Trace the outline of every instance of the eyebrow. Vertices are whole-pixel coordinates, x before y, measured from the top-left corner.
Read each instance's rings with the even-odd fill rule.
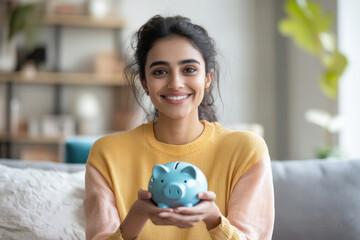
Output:
[[[184,59],[186,60],[182,60],[178,62],[178,66],[179,65],[190,63],[195,63],[200,65],[200,62],[194,59]],[[160,65],[164,65],[168,66],[170,65],[169,62],[163,61],[155,61],[150,64],[149,69],[155,66]]]
[[[178,63],[178,65],[180,65],[190,63],[196,63],[200,65],[200,62],[194,59],[185,59],[187,60],[183,60]]]

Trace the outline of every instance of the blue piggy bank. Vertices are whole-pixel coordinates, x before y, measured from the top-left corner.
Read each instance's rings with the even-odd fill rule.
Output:
[[[200,200],[197,196],[197,193],[207,191],[207,181],[205,176],[199,168],[191,164],[184,162],[171,162],[164,165],[155,165],[153,169],[153,174],[150,179],[148,189],[152,194],[152,201],[157,204],[157,207],[162,208],[172,208],[180,206],[192,207],[197,204]]]

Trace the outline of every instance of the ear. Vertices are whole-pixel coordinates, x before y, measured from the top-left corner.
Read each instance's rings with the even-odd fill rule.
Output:
[[[210,72],[206,74],[205,83],[205,89],[209,88],[211,84],[213,77],[213,70],[210,71]]]
[[[163,165],[158,164],[154,166],[153,171],[153,176],[155,179],[159,177],[160,175],[170,172],[169,168]]]
[[[188,166],[181,170],[181,173],[185,173],[190,175],[193,179],[196,179],[197,175],[197,173],[194,167],[192,166]]]
[[[144,79],[139,80],[141,81],[142,86],[146,93],[147,90],[148,92],[148,86],[147,88],[146,80]]]

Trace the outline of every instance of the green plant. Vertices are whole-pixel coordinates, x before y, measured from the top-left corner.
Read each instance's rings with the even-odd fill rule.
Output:
[[[288,0],[285,5],[285,12],[287,13],[287,17],[279,22],[278,27],[279,31],[284,35],[292,37],[297,45],[311,54],[318,58],[322,65],[324,70],[320,78],[320,88],[325,95],[331,99],[335,99],[338,92],[338,82],[340,77],[343,73],[348,63],[346,57],[338,50],[334,33],[332,32],[333,20],[332,14],[325,12],[319,4],[304,0]]]
[[[318,59],[323,67],[323,71],[319,80],[320,89],[326,97],[333,101],[337,98],[339,81],[340,78],[347,66],[348,62],[346,57],[338,50],[335,35],[332,30],[333,26],[333,14],[324,11],[320,5],[312,1],[300,0],[287,0],[284,7],[287,17],[278,23],[278,28],[281,33],[286,36],[291,37],[298,46],[314,56]],[[337,133],[341,127],[341,116],[317,109],[310,109],[305,114],[305,119],[312,123],[320,126],[324,129],[325,145],[320,147],[315,150],[317,157],[321,158],[334,157],[338,157],[342,152],[334,145],[332,135]]]
[[[41,1],[40,3],[18,4],[14,8],[10,10],[8,22],[8,40],[11,41],[16,35],[20,34],[24,34],[26,47],[30,51],[34,48],[37,42],[38,38],[38,33],[41,26],[43,20],[42,18],[42,14],[40,14],[40,10],[42,6]]]

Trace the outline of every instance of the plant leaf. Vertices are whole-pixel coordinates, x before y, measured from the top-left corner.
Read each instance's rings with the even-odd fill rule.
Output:
[[[309,2],[306,6],[308,7],[303,10],[310,12],[312,16],[307,19],[311,21],[314,28],[314,30],[317,34],[330,31],[332,26],[333,20],[333,16],[329,13],[325,13],[321,7],[321,6],[313,2]]]
[[[20,33],[24,34],[26,41],[26,46],[29,51],[36,45],[37,38],[38,36],[38,32],[42,22],[42,17],[38,11],[42,5],[38,3],[30,3],[28,4],[23,4],[19,5],[11,12],[9,22],[9,29],[8,38],[9,40],[13,39],[16,35]]]
[[[331,14],[325,13],[319,5],[311,2],[309,3],[305,1],[301,6],[296,0],[288,0],[285,6],[285,10],[289,18],[284,19],[279,22],[278,28],[281,33],[292,37],[298,46],[302,48],[310,53],[314,55],[320,55],[323,51],[324,47],[320,39],[320,35],[324,32],[328,32],[331,30],[332,20],[333,19]]]
[[[326,111],[319,109],[311,109],[305,112],[305,119],[310,122],[317,125],[322,127],[326,129],[328,125],[331,120],[332,116]]]
[[[279,30],[282,34],[287,35],[293,38],[296,44],[301,48],[312,54],[316,55],[320,50],[315,40],[314,42],[314,37],[306,26],[298,21],[294,20],[290,20],[286,19],[281,21],[278,26]]]
[[[332,52],[336,51],[336,42],[334,34],[330,32],[322,32],[321,34],[320,32],[319,38],[323,47],[324,51],[329,53]]]
[[[324,94],[328,97],[332,99],[335,99],[337,95],[338,89],[338,84],[339,74],[332,72],[325,72],[321,74],[320,81],[320,86]]]
[[[329,71],[334,72],[340,75],[343,73],[348,64],[347,58],[341,53],[337,50],[334,53],[325,57],[324,58],[324,63],[327,69],[329,69]]]
[[[326,96],[333,99],[337,96],[338,90],[338,82],[340,77],[343,73],[348,63],[346,57],[338,51],[335,51],[334,53],[325,57],[324,63],[326,67],[325,71],[322,75],[320,79],[320,86],[322,90]]]
[[[318,58],[321,62],[325,69],[320,78],[320,88],[326,96],[333,99],[337,96],[338,88],[338,82],[347,65],[347,58],[339,52],[336,47],[336,41],[334,35],[331,30],[333,22],[333,16],[329,13],[324,12],[320,5],[316,3],[304,0],[302,1],[292,0],[288,0],[285,5],[285,10],[287,14],[287,18],[279,21],[278,28],[283,35],[290,36],[298,46]]]
[[[29,22],[27,20],[35,10],[36,8],[36,4],[25,4],[17,7],[11,12],[10,19],[10,24],[8,37],[11,39],[18,33],[22,31],[28,26]]]

